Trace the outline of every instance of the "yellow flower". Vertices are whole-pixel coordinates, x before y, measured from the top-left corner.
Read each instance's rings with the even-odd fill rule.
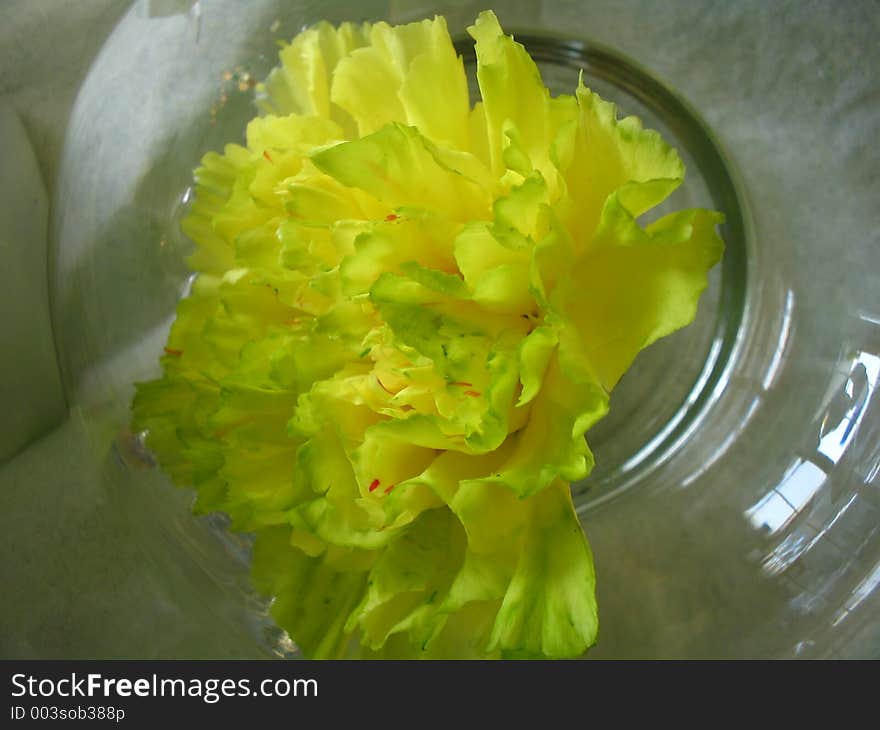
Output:
[[[176,482],[196,487],[200,511],[225,510],[239,529],[256,532],[254,579],[260,589],[276,597],[272,613],[308,656],[410,656],[570,657],[581,654],[596,638],[593,558],[572,506],[568,483],[586,477],[594,462],[583,435],[608,409],[608,393],[642,347],[692,321],[708,271],[721,257],[717,213],[697,209],[675,213],[642,228],[637,219],[680,184],[685,170],[676,152],[633,117],[617,121],[615,108],[579,84],[574,96],[550,97],[530,56],[485,11],[469,30],[476,43],[481,102],[470,107],[465,71],[440,17],[394,28],[384,23],[313,27],[280,51],[281,64],[258,89],[264,115],[249,123],[246,146],[227,145],[223,155],[208,153],[196,174],[196,200],[183,228],[198,246],[189,263],[199,275],[190,297],[182,301],[166,347],[163,379],[139,385],[134,407],[136,427],[149,431],[149,444]]]

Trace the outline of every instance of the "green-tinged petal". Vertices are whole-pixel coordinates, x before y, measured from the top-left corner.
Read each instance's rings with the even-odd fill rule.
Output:
[[[558,355],[551,357],[540,393],[531,402],[529,420],[525,427],[511,437],[515,444],[513,454],[495,473],[482,477],[482,481],[502,483],[522,497],[544,490],[555,480],[575,481],[586,477],[594,463],[593,456],[584,439],[585,431],[608,411],[608,394],[597,381],[587,378],[576,380],[567,377],[560,366]]]
[[[524,180],[524,182],[513,189],[507,195],[496,200],[494,207],[496,236],[502,233],[517,234],[522,238],[541,239],[547,230],[540,224],[544,222],[541,214],[548,200],[547,186],[541,174],[535,173]],[[507,244],[511,247],[518,248],[523,244]],[[509,238],[502,238],[502,242],[509,240]]]
[[[480,223],[466,226],[455,240],[455,259],[462,274],[472,293],[472,299],[488,311],[521,316],[532,312],[536,305],[529,289],[530,266],[528,252],[503,245],[496,236],[491,225]]]
[[[573,265],[575,258],[574,244],[569,233],[555,213],[551,210],[548,215],[548,233],[532,247],[529,268],[529,290],[544,312],[550,309],[550,299],[559,281],[565,278]]]
[[[402,264],[413,262],[425,268],[446,272],[455,271],[455,262],[452,252],[452,244],[461,225],[435,213],[419,209],[401,208],[387,220],[375,223],[354,240],[354,252],[340,263],[340,274],[345,294],[352,295],[367,293],[382,273],[400,273]]]
[[[684,175],[684,167],[676,151],[668,145],[656,131],[643,129],[640,121],[633,116],[617,121],[615,105],[604,100],[579,83],[577,94],[579,120],[572,161],[565,174],[566,188],[573,204],[566,222],[579,249],[587,247],[599,224],[606,201],[612,193],[626,186],[626,191],[621,193],[621,202],[635,218],[663,201],[680,183]]]
[[[533,141],[537,147],[544,138],[542,112],[550,95],[543,83],[537,67],[523,47],[504,34],[494,14],[490,11],[483,11],[468,31],[475,40],[478,65],[477,76],[487,122],[490,155],[494,171],[500,175],[503,170],[503,151],[505,144],[504,125],[509,121],[517,126],[527,153]]]
[[[259,591],[274,598],[270,612],[276,621],[291,634],[302,651],[308,656],[319,659],[341,658],[345,653],[351,636],[344,627],[348,617],[364,595],[368,575],[363,566],[364,559],[355,560],[344,552],[328,551],[314,557],[291,545],[291,529],[278,527],[260,531],[255,542],[252,574],[254,583]]]
[[[528,326],[521,317],[499,317],[483,312],[466,302],[459,304],[457,297],[464,295],[462,280],[455,276],[408,268],[418,279],[384,274],[371,289],[372,300],[400,344],[412,349],[432,362],[435,370],[450,383],[448,387],[434,395],[439,421],[433,428],[410,417],[395,428],[428,430],[430,441],[419,441],[425,445],[439,443],[434,439],[442,433],[452,438],[444,447],[482,452],[497,448],[508,433],[508,421],[518,377],[518,361],[514,346]]]
[[[183,486],[195,487],[199,490],[197,506],[202,513],[221,508],[226,499],[225,484],[217,475],[224,462],[224,447],[203,430],[203,423],[216,407],[219,400],[218,389],[209,384],[193,382],[178,378],[167,379],[137,384],[133,407],[133,430],[147,432],[147,445],[157,456],[165,469],[175,482]]]
[[[499,649],[507,658],[537,658],[541,657],[572,658],[580,655],[596,641],[598,618],[595,597],[595,576],[591,552],[573,508],[567,485],[557,481],[553,486],[531,499],[531,510],[522,551],[515,572],[496,619],[489,649]]]
[[[350,23],[344,23],[337,28],[322,22],[298,35],[289,45],[284,46],[279,54],[281,65],[270,73],[265,83],[259,86],[260,104],[264,111],[281,115],[294,113],[304,115],[316,115],[329,118],[342,127],[348,135],[355,130],[355,122],[345,111],[330,101],[332,77],[339,63],[357,49],[369,43],[370,24],[355,25]]]
[[[268,446],[276,446],[289,444],[286,426],[296,404],[297,396],[295,392],[283,390],[242,386],[237,384],[221,387],[217,409],[208,417],[206,425],[217,439],[221,439],[232,447],[244,448],[252,444]]]
[[[247,147],[253,154],[254,177],[247,190],[258,205],[277,208],[281,212],[285,198],[278,189],[280,182],[299,174],[302,170],[305,156],[316,146],[329,144],[344,139],[344,132],[338,125],[322,117],[290,115],[285,117],[266,116],[258,118],[249,123],[247,130]]]
[[[219,473],[226,486],[222,509],[232,517],[235,530],[253,530],[262,526],[286,523],[285,513],[296,503],[311,496],[294,479],[294,472],[296,452],[293,443],[285,447],[270,449],[264,447],[252,450],[227,450],[224,455],[224,464]]]
[[[195,171],[196,195],[190,213],[181,224],[182,231],[196,243],[197,249],[189,258],[188,263],[194,270],[221,275],[235,264],[231,237],[224,234],[219,223],[225,212],[236,198],[239,202],[238,209],[247,220],[240,230],[246,230],[252,219],[257,228],[266,216],[253,217],[239,191],[245,190],[252,180],[255,169],[249,152],[243,148],[233,145],[227,145],[224,155],[209,153],[203,157],[201,166]]]
[[[357,123],[358,136],[368,136],[392,121],[405,119],[405,112],[398,95],[403,69],[398,68],[393,58],[384,53],[384,49],[370,45],[354,52],[341,63],[333,81],[332,98],[334,103],[347,111]]]
[[[532,401],[539,393],[544,381],[545,374],[558,341],[555,331],[551,328],[542,326],[535,329],[523,340],[519,350],[520,368],[520,378],[522,390],[516,406],[522,406]]]
[[[353,52],[341,62],[334,76],[331,94],[332,100],[356,119],[359,135],[365,136],[378,130],[389,122],[400,121],[417,126],[430,139],[466,150],[468,135],[468,92],[463,66],[453,47],[442,17],[395,27],[380,22],[371,27],[369,45]]]
[[[599,232],[601,240],[595,252],[580,259],[557,298],[576,332],[580,348],[605,387],[611,389],[641,349],[690,322],[695,315],[699,296],[707,285],[707,272],[720,258],[723,246],[714,228],[723,219],[719,214],[701,210],[692,210],[670,215],[641,230],[632,219],[616,215],[613,224]]]
[[[305,153],[315,146],[323,145],[343,139],[343,131],[336,123],[322,116],[308,116],[292,114],[285,116],[268,115],[256,118],[249,123],[246,130],[247,148],[259,155],[267,151],[290,150]]]
[[[417,266],[409,266],[402,275],[384,274],[377,279],[370,291],[370,299],[393,331],[403,343],[429,357],[437,364],[447,362],[450,367],[459,367],[466,371],[473,353],[485,354],[488,347],[499,342],[513,343],[529,329],[520,316],[490,311],[468,300],[468,292],[462,278],[442,272],[419,271]],[[455,379],[461,379],[454,373],[446,373],[441,365],[441,371]]]
[[[308,439],[298,451],[298,469],[295,480],[310,485],[316,497],[287,514],[291,524],[316,535],[333,545],[372,548],[386,544],[393,538],[395,531],[409,523],[425,510],[440,504],[429,490],[399,486],[402,482],[422,472],[434,457],[435,452],[410,441],[392,438],[377,438],[380,428],[389,421],[379,421],[368,408],[349,406],[343,391],[336,393],[328,380],[323,389],[301,398],[294,423],[294,432]]]
[[[393,208],[408,206],[437,211],[454,220],[463,221],[487,218],[490,204],[489,193],[473,181],[440,160],[431,143],[414,128],[393,122],[367,137],[331,147],[313,154],[311,159],[319,168],[343,184],[361,189]]]
[[[443,614],[445,618],[440,627],[430,639],[423,645],[418,653],[411,651],[411,658],[455,660],[470,659],[500,659],[500,651],[491,651],[487,648],[490,631],[497,614],[500,601],[472,601],[453,611]],[[388,654],[390,658],[404,654],[397,648],[395,653]]]
[[[436,457],[436,451],[429,447],[420,446],[394,436],[393,430],[382,427],[392,421],[382,421],[366,429],[363,443],[353,452],[352,460],[361,495],[365,497],[372,493],[378,497],[389,494],[398,485],[422,473]]]
[[[464,556],[466,542],[464,533],[459,522],[449,510],[441,508],[426,512],[382,552],[370,573],[367,590],[363,601],[349,620],[347,627],[350,631],[356,625],[360,627],[364,643],[371,648],[380,648],[390,634],[406,630],[412,632],[416,643],[424,643],[434,632],[437,615],[433,608],[439,597],[445,594],[460,569]]]
[[[492,162],[487,119],[483,102],[477,101],[470,112],[468,120],[469,147],[466,149],[488,169],[492,169]]]
[[[570,122],[576,118],[577,109],[573,96],[551,98],[537,67],[523,46],[504,34],[493,12],[485,10],[468,30],[476,42],[477,76],[481,93],[486,124],[489,156],[493,171],[500,177],[507,166],[525,176],[530,169],[538,169],[556,192],[556,164],[559,160],[554,144],[558,135],[571,136]]]
[[[426,267],[414,261],[403,263],[400,267],[402,274],[421,288],[436,292],[445,297],[456,299],[462,299],[467,297],[467,288],[462,278],[456,273],[450,273]],[[376,287],[378,293],[380,291],[380,287]]]
[[[392,532],[378,532],[374,515],[358,502],[360,494],[354,471],[348,457],[345,445],[337,432],[329,428],[321,428],[301,446],[297,454],[297,467],[293,478],[313,491],[312,499],[302,502],[287,513],[288,522],[298,529],[314,535],[329,544],[350,548],[375,549],[387,543],[392,536]]]
[[[283,191],[281,197],[286,211],[293,220],[313,224],[333,225],[339,221],[382,218],[390,208],[361,190],[350,188],[315,167],[312,161],[308,159],[298,173],[283,181],[280,186]]]

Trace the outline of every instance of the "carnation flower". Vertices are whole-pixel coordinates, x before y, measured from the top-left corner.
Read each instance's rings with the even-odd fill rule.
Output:
[[[530,55],[485,11],[468,31],[475,40],[480,102],[470,106],[466,74],[441,17],[396,27],[384,23],[312,27],[281,50],[280,65],[259,88],[263,114],[248,125],[246,145],[204,155],[185,231],[198,247],[188,263],[198,274],[190,295],[180,302],[162,362],[163,378],[137,386],[134,421],[174,482],[197,489],[196,510],[228,512],[236,529],[256,534],[252,575],[258,589],[275,598],[271,613],[307,656],[454,657],[574,657],[594,643],[598,625],[591,552],[572,504],[569,483],[587,476],[594,461],[583,434],[608,410],[609,392],[642,348],[692,321],[709,270],[721,257],[720,214],[703,210],[678,211],[643,227],[637,218],[667,198],[685,172],[677,153],[633,116],[617,121],[615,108],[579,83],[574,96],[550,96]]]

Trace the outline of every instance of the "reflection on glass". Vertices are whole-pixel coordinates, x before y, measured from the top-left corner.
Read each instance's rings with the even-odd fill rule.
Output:
[[[770,575],[781,573],[814,545],[817,537],[811,537],[802,533],[794,533],[789,535],[767,555],[762,564],[764,572]]]
[[[825,406],[815,452],[804,458],[797,458],[777,485],[746,511],[746,517],[755,528],[771,535],[782,531],[811,505],[809,516],[769,551],[762,561],[762,570],[769,575],[780,574],[820,543],[839,520],[855,503],[857,496],[853,493],[833,502],[830,490],[824,491],[826,499],[816,500],[817,495],[829,481],[832,467],[839,462],[855,438],[880,376],[880,357],[866,351],[857,351],[854,357],[839,370],[840,385],[834,389]],[[875,589],[880,579],[880,570],[875,569],[855,590],[847,603],[837,614],[836,623],[840,622]],[[775,376],[777,365],[772,365],[764,383],[766,388]],[[786,336],[784,326],[777,355],[784,348]],[[787,298],[787,310],[791,300]]]
[[[802,461],[775,489],[796,512],[801,512],[823,485],[827,477],[826,472],[814,463],[807,461]]]
[[[791,335],[795,296],[791,289],[786,291],[781,322],[775,352],[762,382],[763,391],[769,390],[775,380],[783,361]],[[702,467],[691,474],[683,481],[681,486],[685,487],[694,482],[720,459],[735,442],[751,420],[762,401],[760,396],[753,399],[745,414],[738,425],[718,447],[713,454]],[[776,524],[788,510],[781,504],[778,509],[774,507],[774,499],[772,495],[767,495],[765,507],[777,516],[771,522]],[[756,506],[746,514],[752,514]],[[787,517],[780,525],[787,523]],[[769,531],[775,532],[778,527]],[[759,526],[764,526],[762,521]]]
[[[735,443],[739,436],[750,422],[761,402],[761,397],[756,397],[749,406],[746,412],[739,423],[723,441],[719,445],[712,455],[705,462],[702,466],[694,471],[685,479],[681,482],[681,487],[686,487],[695,481],[712,467],[730,448]]]
[[[777,343],[776,349],[763,381],[762,385],[764,390],[768,390],[772,385],[781,366],[791,332],[792,317],[794,302],[794,292],[791,290],[787,290],[783,312],[781,325]]]
[[[838,462],[855,435],[880,374],[880,357],[866,352],[859,352],[854,362],[848,378],[843,388],[829,407],[828,411],[822,422],[818,450],[834,463]]]
[[[643,447],[621,465],[620,470],[624,472],[631,471],[653,454],[656,450],[678,427],[690,409],[697,401],[710,378],[724,343],[720,338],[714,338],[702,370],[683,405],[654,437],[647,442]],[[666,457],[676,450],[683,442],[687,440],[703,419],[698,416],[686,431],[666,452]],[[716,399],[720,391],[726,383],[726,378],[722,378],[712,395],[712,400]],[[661,456],[657,463],[661,463],[665,459]]]
[[[746,512],[746,516],[756,529],[762,529],[772,534],[783,528],[796,514],[794,508],[774,489],[765,495],[762,499]]]
[[[763,561],[763,568],[765,572],[772,575],[783,572],[800,557],[815,547],[851,506],[856,501],[856,495],[852,495],[848,501],[827,521],[821,530],[808,523],[803,528],[800,532],[791,534],[772,550]]]
[[[832,626],[837,626],[849,616],[877,587],[880,582],[880,562],[878,562],[871,571],[857,586],[853,591],[851,597],[847,602],[838,612],[833,622]]]
[[[855,436],[880,375],[880,357],[860,350],[855,357],[845,384],[829,405],[822,422],[817,451],[833,464],[838,462]],[[781,482],[745,512],[746,516],[755,528],[773,534],[784,528],[792,518],[806,507],[825,483],[828,477],[827,469],[808,459],[799,458],[786,473]],[[781,543],[774,552],[775,558],[767,558],[772,562],[784,555],[789,557],[782,560],[786,565],[813,545],[811,541]],[[820,537],[848,507],[848,502],[820,532]]]
[[[811,461],[799,460],[788,472],[780,484],[772,490],[746,512],[746,516],[757,529],[766,529],[772,534],[783,528],[796,514],[803,510],[825,482],[827,475],[825,471]]]

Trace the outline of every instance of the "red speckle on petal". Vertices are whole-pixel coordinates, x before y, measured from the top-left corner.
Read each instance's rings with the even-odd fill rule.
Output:
[[[451,383],[451,385],[455,386],[468,387],[472,387],[472,383],[467,382],[463,381],[459,381]]]
[[[471,390],[469,390],[462,393],[467,396],[477,398],[475,397],[480,397],[481,393]]]
[[[384,492],[386,495],[390,493],[395,487],[397,485],[393,484],[390,484],[384,491]]]
[[[378,488],[380,484],[380,480],[378,479],[374,479],[371,483],[369,487],[369,492],[373,492],[374,491]]]
[[[262,154],[265,159],[269,162],[272,163],[273,161],[268,151],[264,150]]]
[[[163,351],[169,355],[177,357],[182,356],[183,352],[182,350],[167,348],[169,347],[165,347]]]
[[[392,213],[392,214],[387,215],[384,220],[387,222],[392,222],[398,219],[397,215]]]

